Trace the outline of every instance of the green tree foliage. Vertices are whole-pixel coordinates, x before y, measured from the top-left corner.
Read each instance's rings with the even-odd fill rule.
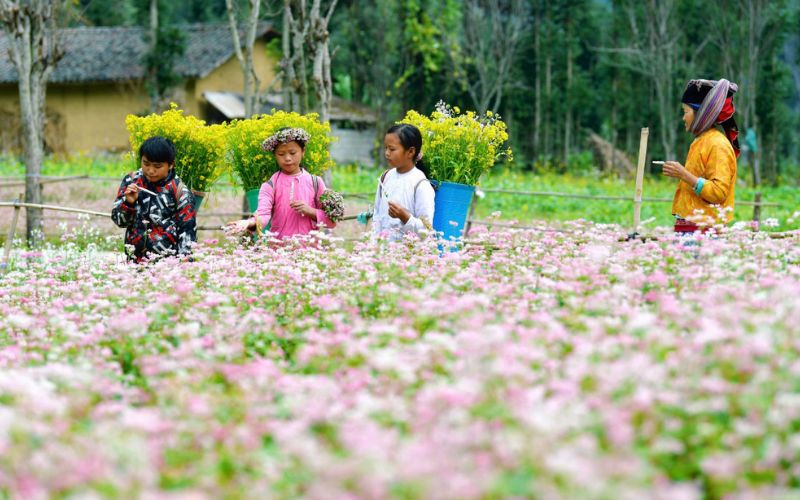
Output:
[[[332,46],[338,49],[334,57],[333,66],[334,76],[337,82],[349,81],[345,90],[341,82],[337,91],[338,95],[362,102],[376,109],[383,122],[387,119],[398,119],[403,115],[395,84],[401,71],[400,65],[402,48],[403,25],[395,20],[399,7],[398,0],[379,2],[364,0],[352,0],[342,3],[332,21]],[[360,30],[350,30],[350,26],[356,23],[360,26]]]
[[[155,44],[152,50],[145,54],[143,61],[149,76],[146,86],[149,94],[157,101],[163,101],[174,87],[183,80],[175,71],[175,64],[185,51],[185,34],[179,27],[172,25],[162,26],[158,28]],[[159,102],[160,107],[164,107],[169,103]]]
[[[210,22],[224,22],[226,13],[224,0],[186,0],[174,2],[173,7],[174,16],[176,20],[181,20],[184,22],[201,23]]]
[[[525,0],[528,15],[509,81],[497,110],[508,123],[518,160],[530,166],[568,169],[588,148],[585,137],[593,131],[632,156],[636,154],[640,128],[650,127],[650,156],[683,158],[692,138],[682,130],[679,97],[687,79],[725,77],[740,84],[737,115],[742,135],[751,127],[757,128],[764,182],[777,182],[797,175],[800,152],[794,132],[800,125],[800,0],[739,0],[665,0],[653,3],[628,0]],[[463,109],[476,107],[467,84],[476,77],[465,46],[465,0],[341,0],[330,26],[336,94],[373,107],[379,114],[378,134],[410,108],[428,114],[440,98]],[[147,24],[147,0],[79,0],[77,22],[92,25]],[[168,26],[190,22],[224,22],[224,0],[172,0],[163,7]],[[635,65],[631,50],[647,48],[669,52],[649,75]],[[744,155],[740,161],[743,178],[752,179],[752,159]],[[650,38],[658,27],[666,30],[668,42],[652,44]],[[758,47],[754,58],[752,39]]]
[[[146,25],[148,16],[149,0],[78,0],[73,8],[72,25],[100,26],[117,26]],[[169,15],[175,24],[217,22],[225,22],[225,0],[172,0],[163,3],[162,10]]]
[[[72,24],[94,26],[124,26],[135,25],[139,23],[138,12],[139,12],[136,0],[79,0],[73,8]]]
[[[386,0],[378,2],[365,0],[351,0],[342,4],[335,17],[332,32],[333,46],[339,49],[334,58],[334,72],[339,73],[345,71],[353,77],[353,96],[365,103],[382,109],[392,120],[401,118],[405,109],[414,108],[431,110],[437,101],[450,95],[461,95],[463,91],[451,72],[451,59],[457,57],[458,43],[454,36],[458,31],[461,13],[461,3],[455,0]]]

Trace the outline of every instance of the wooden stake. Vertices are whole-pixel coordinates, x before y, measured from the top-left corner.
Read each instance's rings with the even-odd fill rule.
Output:
[[[760,223],[761,215],[761,192],[755,193],[753,216],[753,221]]]
[[[647,154],[647,147],[649,132],[649,128],[642,128],[641,133],[640,144],[636,177],[636,187],[634,199],[634,216],[633,233],[638,233],[640,224],[644,170]]]
[[[16,226],[19,218],[20,208],[20,204],[24,197],[24,194],[20,194],[15,202],[14,213],[5,244],[4,255],[2,264],[0,268],[3,272],[7,271],[14,238],[15,236]]]

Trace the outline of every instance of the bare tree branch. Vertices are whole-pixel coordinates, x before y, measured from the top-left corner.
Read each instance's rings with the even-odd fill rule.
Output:
[[[261,81],[255,69],[253,53],[260,15],[261,0],[249,0],[249,7],[246,20],[242,23],[238,19],[237,10],[232,0],[225,0],[227,17],[233,41],[234,51],[242,69],[244,80],[244,101],[246,118],[252,116],[260,107],[262,96],[260,92]],[[244,44],[242,44],[238,28],[242,24],[245,37]]]
[[[609,59],[611,64],[646,76],[655,92],[659,123],[657,130],[665,155],[670,158],[674,157],[677,138],[676,126],[672,110],[676,106],[678,89],[674,88],[673,80],[679,63],[679,44],[682,35],[674,20],[675,0],[650,0],[645,2],[627,4],[625,12],[632,36],[632,43],[629,47],[606,48],[595,48],[598,52],[620,56]]]
[[[464,78],[464,83],[471,98],[478,111],[484,112],[491,107],[497,109],[500,105],[509,81],[522,36],[525,22],[528,16],[527,5],[521,0],[466,0],[464,4],[463,31],[463,42],[464,60],[456,60],[455,62]]]

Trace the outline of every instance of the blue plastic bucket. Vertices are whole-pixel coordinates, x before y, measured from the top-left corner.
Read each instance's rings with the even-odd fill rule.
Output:
[[[462,236],[466,223],[470,207],[475,190],[475,186],[439,181],[435,199],[435,207],[433,225],[434,230],[440,233],[442,238],[446,241],[459,240]]]

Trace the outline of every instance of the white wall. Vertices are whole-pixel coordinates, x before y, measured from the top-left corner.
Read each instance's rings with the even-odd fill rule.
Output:
[[[330,149],[333,160],[338,164],[356,162],[372,166],[375,162],[371,153],[375,145],[374,143],[376,136],[374,130],[370,129],[364,130],[360,130],[342,129],[332,124],[331,130],[332,136],[339,138],[332,143]]]

